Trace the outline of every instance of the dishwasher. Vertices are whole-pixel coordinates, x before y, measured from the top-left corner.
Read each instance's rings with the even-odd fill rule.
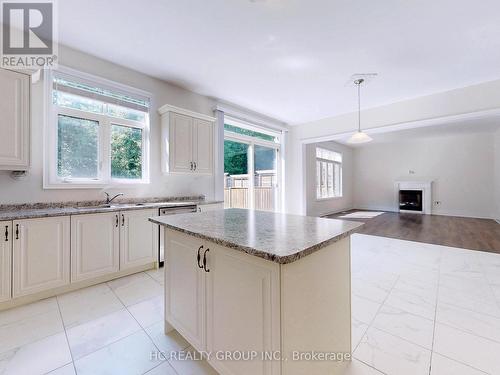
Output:
[[[192,213],[197,212],[197,204],[186,204],[184,205],[177,205],[173,207],[165,207],[159,209],[160,216],[172,215],[186,213]],[[160,232],[159,234],[160,238],[159,243],[159,267],[164,267],[165,243],[164,232],[163,228],[160,228]]]

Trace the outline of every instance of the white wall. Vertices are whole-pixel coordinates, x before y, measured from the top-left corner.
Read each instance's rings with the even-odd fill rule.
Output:
[[[433,204],[433,213],[437,214],[491,218],[495,217],[494,143],[492,133],[471,133],[465,134],[441,135],[428,138],[409,139],[405,141],[376,144],[369,144],[354,150],[354,207],[381,210],[396,210],[394,187],[394,182],[399,179],[433,179],[433,201],[441,201],[439,205]],[[409,176],[409,170],[416,173]]]
[[[315,144],[308,144],[306,147],[306,214],[309,216],[320,216],[341,211],[352,208],[353,204],[353,149],[335,142],[324,142]],[[316,147],[320,147],[342,153],[343,156],[342,197],[325,200],[316,200]]]
[[[105,189],[114,192],[123,192],[129,197],[168,196],[204,194],[210,199],[214,194],[214,177],[200,176],[196,177],[188,176],[166,176],[161,173],[160,166],[160,119],[156,109],[166,103],[209,115],[213,115],[214,100],[188,91],[162,81],[68,48],[60,46],[59,53],[59,64],[102,77],[152,93],[151,128],[151,163],[150,168],[151,184],[135,187],[122,187],[114,189]],[[0,172],[0,204],[11,203],[99,199],[103,198],[102,190],[98,189],[66,190],[43,190],[42,186],[43,154],[42,144],[44,111],[43,102],[43,83],[40,81],[32,86],[32,166],[28,178],[22,181],[13,181],[7,172]]]
[[[495,160],[494,164],[495,172],[494,174],[495,178],[495,185],[494,185],[496,197],[496,205],[497,207],[496,218],[500,223],[500,128],[496,133],[494,138],[495,146]]]

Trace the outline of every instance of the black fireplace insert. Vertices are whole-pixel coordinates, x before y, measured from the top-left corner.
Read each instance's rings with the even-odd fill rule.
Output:
[[[399,204],[400,210],[417,211],[423,211],[423,205],[422,200],[423,194],[422,190],[399,190]]]

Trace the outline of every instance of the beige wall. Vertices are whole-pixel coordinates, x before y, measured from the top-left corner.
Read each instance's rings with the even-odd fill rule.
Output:
[[[409,139],[396,142],[368,144],[354,150],[354,207],[381,210],[396,210],[397,205],[395,201],[394,182],[399,179],[433,179],[433,201],[432,211],[436,214],[491,218],[495,217],[495,197],[494,160],[495,150],[492,132],[486,133],[461,134],[436,136],[427,138]],[[438,206],[434,201],[441,201]],[[416,172],[410,175],[409,170]]]
[[[113,189],[105,189],[114,192],[123,192],[130,197],[164,196],[204,194],[210,199],[214,194],[214,177],[168,176],[162,174],[160,168],[160,119],[156,109],[166,103],[209,115],[213,115],[212,109],[214,105],[213,100],[139,73],[80,52],[60,46],[60,64],[72,68],[140,89],[150,92],[152,96],[151,127],[151,161],[150,166],[151,184],[133,187],[121,187]],[[0,172],[0,204],[9,203],[75,200],[100,199],[104,196],[101,189],[63,190],[44,190],[42,186],[43,158],[43,149],[42,145],[43,133],[44,107],[43,82],[41,81],[32,86],[32,166],[28,177],[21,181],[16,181],[11,178],[8,172]]]
[[[353,202],[353,151],[350,147],[334,142],[322,142],[324,143],[310,144],[306,146],[306,212],[308,216],[320,216],[352,208]],[[320,147],[342,153],[343,157],[343,165],[342,188],[343,196],[338,198],[334,198],[326,200],[316,200],[316,147]]]

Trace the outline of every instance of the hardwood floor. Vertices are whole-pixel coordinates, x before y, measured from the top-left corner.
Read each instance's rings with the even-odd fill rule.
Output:
[[[370,219],[344,219],[338,217],[344,214],[362,210],[352,210],[331,215],[325,217],[362,222],[366,224],[357,232],[365,234],[441,245],[489,252],[500,253],[500,225],[495,220],[431,215],[425,215],[388,212]]]

